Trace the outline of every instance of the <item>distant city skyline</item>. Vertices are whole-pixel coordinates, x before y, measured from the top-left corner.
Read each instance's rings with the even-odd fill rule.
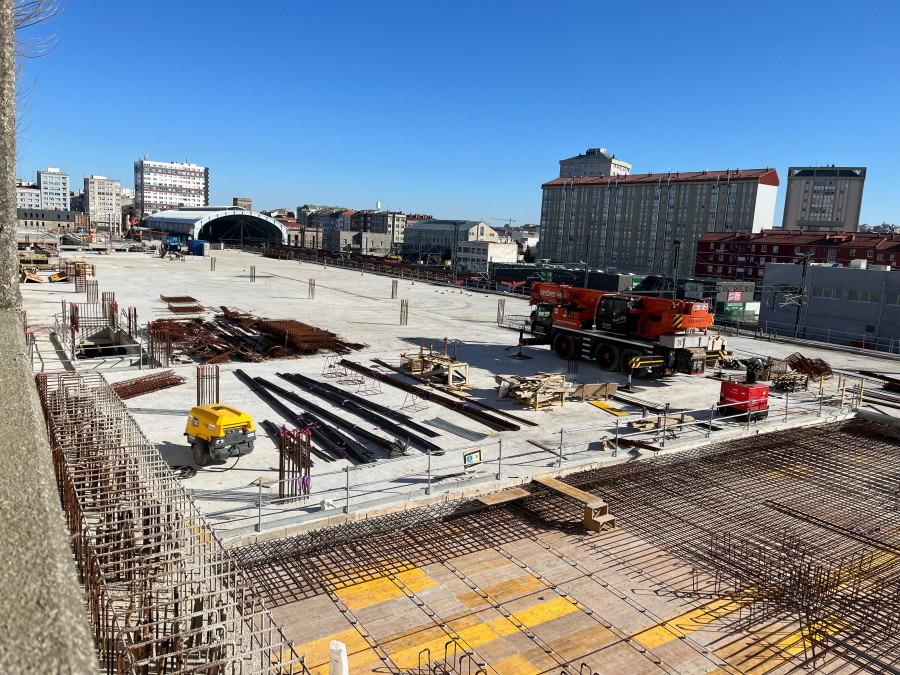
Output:
[[[76,186],[95,173],[133,187],[133,162],[140,156],[163,162],[188,160],[210,168],[210,204],[231,204],[233,196],[250,196],[257,210],[325,203],[430,213],[439,218],[475,219],[498,225],[512,217],[518,225],[540,222],[541,185],[559,175],[559,161],[600,146],[633,166],[632,173],[775,168],[781,178],[774,224],[781,225],[788,166],[867,166],[860,223],[900,223],[900,201],[895,197],[900,130],[895,122],[900,74],[900,49],[894,40],[900,21],[894,2],[761,2],[750,12],[742,5],[680,6],[662,2],[568,5],[547,13],[546,5],[534,2],[453,5],[342,3],[307,6],[283,1],[250,18],[243,3],[223,1],[213,15],[204,3],[160,2],[152,13],[137,5],[100,0],[69,4],[54,26],[60,32],[54,53],[26,64],[35,87],[18,153],[18,176],[31,182],[47,166],[60,167]],[[107,85],[86,96],[73,75],[102,64]],[[341,34],[404,36],[401,41],[346,40],[336,53],[331,32],[303,27],[338,27]],[[841,49],[821,49],[822,35],[841,35]],[[142,62],[157,66],[154,77],[134,73]],[[250,19],[254,30],[237,32],[236,18]],[[449,38],[453,48],[437,47],[442,38]],[[616,44],[616,54],[596,45]]]

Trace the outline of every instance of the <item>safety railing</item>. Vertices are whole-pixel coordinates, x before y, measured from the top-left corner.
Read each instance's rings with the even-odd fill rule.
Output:
[[[706,442],[717,432],[723,438],[777,428],[790,420],[841,417],[859,407],[862,387],[845,382],[837,394],[803,392],[771,396],[765,418],[752,409],[736,414],[721,414],[728,406],[716,404],[697,410],[672,411],[664,409],[657,413],[634,414],[632,420],[657,420],[651,428],[637,429],[624,426],[618,417],[614,425],[594,425],[559,430],[552,441],[534,444],[534,449],[504,455],[502,438],[453,450],[444,455],[407,456],[313,474],[309,496],[276,498],[280,481],[215,491],[189,490],[199,502],[239,503],[233,507],[204,513],[219,533],[228,537],[356,512],[364,512],[399,504],[409,504],[430,497],[437,486],[442,494],[467,490],[480,485],[504,481],[504,468],[524,470],[532,474],[598,462],[615,462],[637,450],[655,454],[682,446]],[[399,462],[413,463],[403,473],[405,481],[416,481],[421,484],[412,490],[389,482],[375,472],[386,464]],[[449,454],[461,458],[479,450],[480,463],[467,469],[462,460],[455,466],[446,460]]]

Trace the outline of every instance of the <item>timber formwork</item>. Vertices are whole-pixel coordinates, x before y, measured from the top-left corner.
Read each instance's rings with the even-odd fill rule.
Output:
[[[272,618],[268,608],[210,528],[153,445],[147,439],[121,400],[100,374],[40,374],[36,380],[48,428],[59,491],[69,528],[76,561],[84,584],[89,615],[98,652],[107,673],[309,673],[303,661]]]

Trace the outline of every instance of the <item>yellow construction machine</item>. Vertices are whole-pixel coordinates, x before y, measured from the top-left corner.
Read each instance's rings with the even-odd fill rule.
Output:
[[[253,420],[247,413],[233,407],[221,404],[209,404],[192,408],[189,414],[184,434],[191,445],[193,460],[199,466],[205,466],[211,459],[222,460],[252,452],[256,435]]]

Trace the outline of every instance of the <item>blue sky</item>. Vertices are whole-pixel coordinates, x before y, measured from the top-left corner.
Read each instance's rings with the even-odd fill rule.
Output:
[[[108,0],[73,0],[56,22],[60,38],[55,52],[26,66],[37,80],[19,153],[19,175],[34,181],[35,170],[58,165],[78,183],[93,172],[133,183],[133,161],[144,154],[159,161],[189,160],[211,167],[211,202],[230,205],[232,196],[250,196],[258,209],[309,203],[338,204],[353,208],[383,207],[450,218],[539,220],[542,183],[558,176],[558,161],[593,147],[606,147],[641,173],[649,171],[776,167],[782,180],[774,222],[780,223],[787,166],[827,164],[868,166],[861,222],[900,222],[897,190],[900,150],[900,6],[895,2],[527,2],[343,2],[160,0],[151,4]]]

